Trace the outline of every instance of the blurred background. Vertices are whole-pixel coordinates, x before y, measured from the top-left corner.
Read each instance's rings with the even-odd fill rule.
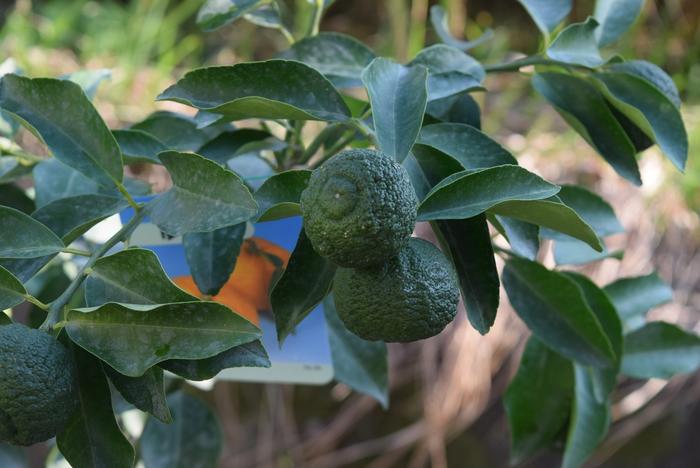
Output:
[[[219,383],[209,392],[195,389],[216,408],[226,440],[222,463],[224,467],[360,466],[367,467],[508,467],[509,434],[500,397],[517,367],[525,328],[505,304],[491,333],[482,338],[467,323],[464,314],[443,334],[421,343],[391,347],[391,409],[384,412],[374,401],[337,384],[320,387]],[[691,141],[687,174],[679,174],[653,148],[641,155],[642,187],[637,189],[620,178],[531,89],[528,78],[514,74],[489,75],[485,84],[489,92],[475,95],[483,108],[483,129],[515,153],[521,163],[556,182],[580,182],[593,188],[613,205],[627,232],[612,241],[628,249],[622,261],[611,259],[592,264],[586,270],[601,286],[620,276],[642,275],[655,270],[675,289],[675,301],[652,312],[653,317],[673,321],[700,332],[700,6],[697,0],[647,0],[640,19],[614,48],[616,53],[657,63],[673,77],[684,99],[683,112]],[[192,67],[269,58],[287,45],[277,31],[261,29],[241,21],[210,34],[199,31],[194,20],[202,0],[87,1],[83,0],[0,1],[0,59],[13,58],[26,75],[54,77],[84,69],[111,69],[111,78],[100,86],[95,105],[111,127],[118,128],[140,120],[156,109],[170,108],[153,102],[156,95]],[[423,46],[437,41],[427,18],[430,5],[440,3],[448,10],[452,34],[473,39],[490,27],[496,37],[471,52],[485,64],[512,59],[516,53],[534,53],[540,46],[539,32],[516,0],[336,0],[322,23],[322,30],[340,31],[361,39],[380,53],[408,60]],[[615,397],[613,429],[589,466],[618,467],[700,467],[700,374],[665,381],[625,382]],[[582,20],[592,12],[593,0],[579,0],[570,20]],[[545,454],[522,467],[556,467],[557,454]],[[294,16],[295,1],[303,5],[308,0],[286,0]],[[304,25],[305,18],[296,15],[293,22]]]

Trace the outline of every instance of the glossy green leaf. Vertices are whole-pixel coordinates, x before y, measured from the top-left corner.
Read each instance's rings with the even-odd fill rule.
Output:
[[[427,146],[421,145],[416,145],[403,163],[408,173],[417,196],[418,200],[423,200],[433,187],[445,178],[453,174],[463,171],[464,167],[455,159],[446,154]]]
[[[100,84],[105,80],[110,79],[112,75],[111,71],[108,69],[95,69],[93,70],[82,70],[60,77],[63,79],[71,81],[79,85],[83,90],[90,100],[94,99]]]
[[[191,71],[175,84],[167,89],[159,96],[157,100],[170,100],[214,113],[220,114],[230,121],[251,118],[305,120],[344,121],[350,119],[350,112],[339,93],[328,80],[316,70],[300,62],[283,60],[270,60],[263,62],[241,63],[231,66],[204,68]]]
[[[85,283],[85,296],[86,304],[90,307],[98,306],[110,302],[119,302],[129,304],[140,304],[144,305],[161,304],[172,302],[188,302],[198,300],[177,286],[168,278],[155,252],[146,249],[134,248],[121,251],[99,259],[91,269]]]
[[[473,327],[483,335],[489,331],[495,320],[499,302],[499,293],[500,285],[489,231],[485,215],[481,214],[468,219],[456,220],[437,221],[432,225],[437,229],[443,252],[448,252],[458,275],[460,288],[469,320]]]
[[[0,82],[0,107],[20,118],[23,124],[27,125],[42,138],[56,158],[94,180],[102,185],[111,186],[114,181],[121,181],[123,176],[122,159],[120,150],[113,136],[81,88],[77,84],[62,80],[42,78],[32,79],[20,77],[16,75],[5,75]]]
[[[554,243],[554,257],[556,265],[585,265],[585,264],[611,258],[622,259],[624,255],[624,251],[609,251],[604,245],[602,251],[596,251],[584,242],[572,238],[565,239],[557,239]]]
[[[315,252],[308,238],[302,229],[285,271],[271,289],[270,299],[277,329],[278,340],[281,344],[303,319],[320,303],[330,290],[336,266]]]
[[[307,186],[311,171],[305,170],[293,170],[276,174],[266,180],[254,195],[259,208],[257,221],[269,221],[302,214],[299,207],[301,193]]]
[[[187,262],[192,276],[199,290],[203,294],[213,296],[217,295],[222,287],[229,279],[235,267],[246,230],[246,222],[208,232],[184,234],[182,241]]]
[[[5,316],[0,318],[1,319],[8,317],[2,313],[3,310],[8,309],[20,304],[25,301],[26,290],[20,281],[6,269],[0,266],[0,314]]]
[[[128,204],[124,198],[117,198],[112,196],[95,194],[88,194],[69,197],[56,200],[44,205],[33,213],[32,217],[49,228],[67,244],[71,243],[90,228],[102,220],[127,208]]]
[[[392,156],[399,162],[403,161],[411,149],[419,133],[426,107],[428,94],[427,85],[428,70],[422,66],[407,67],[383,58],[377,58],[362,72],[362,80],[368,91],[372,108],[372,113],[378,146],[380,150]]]
[[[551,350],[535,337],[531,336],[523,353],[517,373],[504,395],[504,403],[511,434],[511,464],[519,464],[552,444],[564,427],[569,416],[574,385],[574,376],[571,362]]]
[[[74,196],[80,195],[100,193],[117,195],[118,192],[100,186],[95,182],[87,177],[56,159],[51,158],[36,165],[33,170],[33,175],[35,183],[35,193],[36,205],[39,208],[53,201]]]
[[[140,410],[149,413],[164,423],[169,423],[173,421],[166,400],[164,384],[164,375],[163,370],[157,367],[150,368],[142,377],[128,377],[119,373],[106,364],[102,367],[112,383],[126,401],[132,404]]]
[[[6,314],[4,312],[0,311],[0,326],[9,325],[13,323],[12,319]]]
[[[414,59],[410,62],[409,66],[424,65],[428,70],[427,84],[429,101],[441,99],[467,91],[482,89],[481,83],[485,76],[485,72],[480,63],[460,50],[444,44],[436,44],[420,51]]]
[[[218,134],[210,129],[199,129],[195,120],[191,117],[173,112],[159,111],[150,115],[144,120],[132,126],[131,129],[143,131],[151,135],[166,145],[167,148],[179,151],[195,151]]]
[[[466,171],[456,174],[445,180],[432,189],[418,207],[418,220],[423,221],[441,219],[463,219],[472,217],[482,213],[500,203],[511,200],[532,200],[543,199],[553,196],[559,191],[559,187],[548,182],[536,175],[518,166],[512,165],[503,165],[474,171]]]
[[[577,364],[574,368],[575,378],[575,395],[574,402],[562,465],[563,468],[579,468],[590,457],[607,433],[611,421],[610,410],[610,404],[606,399],[603,403],[597,400],[595,394],[594,381],[588,368]]]
[[[663,152],[680,171],[684,170],[688,154],[688,138],[679,109],[658,88],[639,77],[627,73],[606,72],[595,74],[596,79],[603,84],[603,92],[617,109],[632,121],[657,143]]]
[[[660,91],[673,103],[676,108],[680,108],[681,104],[679,93],[674,81],[668,74],[655,64],[642,60],[631,60],[623,62],[611,64],[606,68],[616,72],[627,73],[643,79],[654,86]]]
[[[596,316],[587,303],[580,288],[572,280],[560,273],[548,270],[538,263],[523,259],[511,258],[507,263],[502,276],[503,284],[514,309],[538,339],[562,355],[583,364],[598,367],[608,367],[615,361],[614,351]]]
[[[0,258],[6,258],[27,259],[46,256],[60,252],[64,247],[63,242],[47,227],[24,213],[9,207],[0,206]]]
[[[145,465],[149,468],[210,468],[216,466],[222,449],[223,437],[218,421],[208,406],[197,398],[181,391],[177,391],[169,396],[167,401],[171,408],[173,417],[173,424],[164,424],[153,419],[147,421],[141,440],[141,454]]]
[[[562,73],[547,72],[534,75],[532,79],[533,87],[546,98],[570,125],[623,177],[637,185],[641,185],[641,179],[635,155],[636,149],[608,106],[602,94],[589,82],[581,78]]]
[[[244,154],[251,153],[255,153],[265,149],[273,151],[277,151],[285,148],[287,144],[263,130],[244,128],[225,132],[222,133],[198,149],[196,153],[221,164],[225,164],[234,157]]]
[[[572,7],[572,0],[518,0],[528,12],[537,26],[546,38],[556,29],[556,27],[570,14]]]
[[[415,144],[430,146],[456,159],[466,169],[479,169],[502,165],[517,165],[517,161],[510,152],[479,130],[471,126],[458,123],[438,123],[423,127]]]
[[[35,209],[35,201],[28,197],[28,196],[24,189],[14,184],[0,184],[0,205],[7,206],[18,210],[26,214],[31,214]]]
[[[205,31],[212,31],[233,22],[258,8],[264,4],[269,2],[269,0],[207,0],[197,13],[197,25]]]
[[[600,55],[595,33],[599,23],[593,18],[589,17],[584,23],[575,23],[568,26],[558,34],[547,50],[547,55],[551,58],[560,62],[594,68],[601,65],[606,62]]]
[[[258,26],[274,29],[280,29],[284,26],[279,6],[277,2],[273,1],[272,3],[266,3],[256,9],[250,11],[242,16],[245,20]]]
[[[173,186],[170,190],[151,201],[147,207],[152,221],[163,231],[174,236],[190,232],[207,232],[246,221],[257,213],[257,205],[251,194],[237,175],[213,162],[193,153],[182,153],[171,151],[158,155],[171,175]]]
[[[429,102],[426,109],[426,114],[440,121],[458,123],[469,125],[477,129],[481,129],[481,111],[477,102],[467,92],[457,95]]]
[[[202,359],[214,356],[233,347],[259,339],[262,334],[257,327],[221,304],[212,302],[184,302],[156,305],[143,305],[110,303],[97,307],[71,310],[68,314],[65,329],[72,340],[126,376],[137,377],[143,375],[150,367],[169,359]]]
[[[31,173],[34,165],[23,162],[12,156],[7,156],[3,157],[0,153],[0,184],[3,184],[17,180]]]
[[[464,51],[474,48],[490,40],[493,36],[493,30],[487,30],[477,39],[469,41],[460,40],[452,36],[449,30],[447,14],[444,8],[439,5],[433,5],[430,10],[430,21],[436,33],[442,42],[448,45]]]
[[[18,258],[0,258],[0,265],[9,271],[22,282],[25,283],[33,277],[57,255],[53,254],[44,257],[17,259]]]
[[[611,299],[624,323],[629,322],[639,318],[643,318],[653,308],[673,300],[673,291],[664,281],[660,279],[655,272],[645,276],[622,278],[604,287],[604,289]]]
[[[101,466],[119,468],[132,468],[135,461],[134,449],[119,428],[114,416],[108,383],[98,360],[77,346],[70,345],[76,366],[79,405],[65,429],[57,437],[58,448],[73,468],[90,468]]]
[[[228,168],[240,177],[251,191],[257,190],[268,178],[273,176],[276,172],[275,168],[271,165],[269,161],[259,155],[253,154],[244,154],[231,159],[227,164]]]
[[[629,29],[639,15],[644,2],[644,0],[597,0],[595,5],[594,16],[600,25],[596,32],[596,37],[599,45],[604,46],[614,42],[625,32]]]
[[[664,379],[669,379],[675,375],[695,372],[700,366],[700,338],[695,334],[686,331],[673,324],[662,322],[651,322],[626,336],[622,366],[622,371],[625,375],[636,378],[645,379],[657,378]]]
[[[342,34],[330,32],[322,32],[317,35],[304,38],[294,44],[288,49],[280,54],[281,58],[303,62],[317,70],[338,87],[353,87],[362,85],[361,76],[363,69],[372,62],[376,56],[372,50],[352,37]]]
[[[20,124],[14,119],[10,113],[0,110],[0,135],[12,139],[16,134],[20,127]],[[20,69],[19,69],[15,60],[11,58],[7,58],[0,63],[0,77],[9,74],[16,74],[21,75],[22,73]]]
[[[519,255],[530,260],[535,260],[539,251],[540,245],[539,235],[540,230],[537,225],[504,216],[490,216],[490,220],[494,223],[496,227],[506,239],[510,245],[512,250]]]
[[[363,340],[347,330],[337,314],[332,296],[328,296],[324,302],[324,312],[328,329],[335,379],[349,386],[354,390],[368,395],[375,399],[386,409],[389,405],[388,353],[386,344],[382,342],[371,342]]]
[[[141,130],[129,129],[123,129],[121,130],[113,130],[112,132],[122,152],[125,164],[143,163],[162,164],[156,155],[168,149],[165,144],[152,135]]]
[[[164,369],[188,380],[196,381],[200,381],[212,379],[220,372],[225,369],[243,367],[270,367],[271,362],[260,340],[234,347],[215,356],[208,358],[196,360],[187,360],[177,359],[164,361],[158,365]]]

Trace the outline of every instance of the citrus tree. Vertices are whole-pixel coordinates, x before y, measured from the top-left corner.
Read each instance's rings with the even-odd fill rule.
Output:
[[[602,288],[570,267],[619,255],[606,249],[605,238],[624,231],[609,203],[585,187],[552,183],[520,166],[516,156],[480,130],[480,108],[471,93],[488,92],[483,83],[489,73],[518,73],[623,179],[640,186],[638,154],[654,144],[682,171],[689,151],[677,91],[670,77],[650,62],[624,59],[606,50],[635,20],[641,0],[599,0],[587,21],[562,26],[572,2],[519,0],[543,34],[541,51],[507,63],[481,64],[466,52],[489,39],[490,33],[470,42],[449,35],[444,9],[434,6],[430,18],[441,43],[430,45],[405,64],[380,56],[350,36],[318,30],[329,0],[308,3],[308,24],[291,33],[279,4],[269,0],[210,0],[199,10],[198,23],[207,31],[241,20],[281,31],[290,46],[269,60],[192,70],[156,98],[192,106],[195,116],[160,111],[127,128],[110,131],[90,101],[103,74],[86,72],[59,78],[27,78],[5,64],[0,85],[1,132],[0,188],[0,310],[30,302],[41,319],[33,329],[0,315],[0,441],[26,446],[55,436],[60,453],[73,467],[132,467],[138,458],[148,466],[161,466],[174,456],[169,443],[180,440],[178,467],[215,465],[221,443],[217,423],[205,405],[186,393],[164,389],[164,370],[190,380],[208,380],[226,367],[269,366],[259,327],[212,299],[231,276],[246,224],[302,215],[305,224],[284,274],[276,280],[270,296],[280,344],[317,304],[324,303],[337,379],[388,406],[387,341],[413,341],[438,334],[455,316],[460,294],[471,325],[485,335],[496,320],[501,283],[518,315],[531,331],[519,370],[504,398],[511,430],[513,462],[522,461],[549,447],[563,447],[563,467],[581,466],[605,436],[610,423],[610,400],[620,375],[645,380],[694,371],[700,364],[700,338],[669,323],[645,321],[648,310],[671,299],[671,290],[655,275],[624,278]],[[147,217],[167,236],[181,236],[201,297],[192,296],[170,281],[153,252],[130,243],[130,234]],[[32,293],[38,280],[64,253],[81,259],[78,270],[48,304]],[[170,175],[173,187],[143,203],[139,197],[151,193],[147,185],[124,175],[124,166],[138,163],[161,165]],[[111,389],[150,417],[139,442],[123,433],[112,405]],[[132,214],[117,233],[101,245],[80,243],[81,235],[101,220],[130,208]],[[31,154],[12,141],[21,125],[38,137],[50,151],[49,158]],[[428,223],[442,248],[411,237],[416,222]],[[557,268],[549,269],[539,262],[542,241],[552,246]],[[236,128],[235,121],[257,119],[257,128]],[[22,189],[16,180],[33,177],[33,191]],[[501,256],[505,265],[500,274],[494,256]],[[186,424],[168,425],[174,418]]]

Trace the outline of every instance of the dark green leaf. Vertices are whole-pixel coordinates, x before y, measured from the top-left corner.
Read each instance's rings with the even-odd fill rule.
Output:
[[[112,132],[117,142],[120,147],[126,164],[143,163],[162,164],[157,157],[158,153],[162,152],[168,149],[165,144],[152,135],[141,130],[130,129],[114,130]]]
[[[643,79],[654,86],[660,91],[674,104],[676,108],[680,108],[681,102],[678,90],[672,78],[658,66],[652,63],[641,60],[633,60],[620,63],[616,63],[609,65],[608,69],[618,72],[631,74]]]
[[[42,78],[32,79],[20,77],[16,75],[5,75],[0,82],[0,107],[18,117],[44,140],[56,158],[94,180],[102,185],[111,186],[114,181],[121,181],[123,176],[122,159],[118,145],[106,125],[79,86],[69,81]]]
[[[241,63],[231,66],[197,69],[186,74],[183,78],[160,95],[157,100],[171,100],[197,108],[222,115],[229,121],[250,118],[343,121],[350,119],[350,112],[341,96],[328,80],[316,70],[300,62],[281,60],[271,60],[263,62]]]
[[[276,173],[275,169],[271,165],[269,161],[255,154],[244,154],[231,159],[227,164],[228,168],[236,174],[239,175],[252,192],[260,187],[264,181]]]
[[[216,466],[222,449],[222,434],[217,420],[209,408],[200,400],[181,391],[170,394],[167,401],[171,408],[174,423],[167,425],[152,419],[148,420],[141,439],[141,454],[145,465],[149,468],[211,468]]]
[[[110,303],[97,307],[70,310],[65,328],[71,340],[100,358],[122,374],[133,377],[141,376],[152,366],[169,359],[202,359],[214,356],[233,347],[259,339],[262,334],[257,327],[221,304],[212,302],[185,302],[150,306],[144,305]]]
[[[109,69],[97,69],[93,70],[81,70],[64,76],[60,79],[65,79],[73,82],[79,85],[83,90],[89,99],[93,99],[101,82],[111,78],[112,74]]]
[[[421,129],[416,144],[429,146],[445,153],[460,162],[465,169],[480,169],[488,167],[503,165],[517,165],[517,161],[506,149],[477,129],[468,125],[456,123],[440,123],[426,126]]]
[[[429,102],[426,109],[426,113],[440,121],[466,124],[478,129],[481,129],[481,112],[478,103],[468,94],[464,93],[459,95],[449,97]]]
[[[12,156],[2,156],[0,153],[0,184],[3,184],[17,180],[31,173],[33,168],[33,164],[28,164],[23,162]]]
[[[8,325],[13,323],[12,319],[6,314],[4,312],[0,312],[0,326]]]
[[[577,23],[571,24],[562,30],[547,49],[547,55],[551,58],[561,62],[595,68],[606,62],[600,55],[595,34],[598,23],[594,18],[590,17],[583,23]]]
[[[224,369],[242,367],[270,367],[271,364],[268,356],[260,340],[234,347],[215,356],[209,358],[196,360],[184,360],[180,359],[163,361],[159,366],[188,380],[197,381],[209,380],[213,378]]]
[[[119,373],[107,365],[103,365],[104,370],[115,387],[126,401],[132,404],[140,410],[149,413],[164,423],[169,423],[173,421],[167,404],[164,388],[164,377],[163,370],[157,367],[150,368],[142,377],[128,377]]]
[[[281,29],[283,26],[282,18],[279,6],[277,2],[274,1],[271,3],[264,4],[258,8],[251,11],[243,15],[243,18],[247,21],[258,26],[274,29]]]
[[[2,312],[3,310],[11,308],[24,302],[27,292],[20,281],[6,269],[0,266],[0,315],[4,315],[0,319],[8,318]]]
[[[502,279],[512,306],[538,339],[564,356],[585,365],[600,367],[610,366],[615,360],[614,351],[596,316],[587,303],[580,288],[572,280],[560,273],[548,270],[538,263],[513,257],[507,262]]]
[[[571,406],[571,395],[574,388],[574,378],[571,362],[551,350],[534,337],[530,337],[521,359],[520,366],[516,375],[505,393],[504,402],[511,433],[511,463],[518,464],[552,444],[566,424]]]
[[[416,57],[410,62],[409,66],[424,65],[428,70],[428,101],[441,99],[467,91],[482,89],[481,83],[485,76],[485,72],[480,63],[460,50],[444,44],[436,44],[420,51]]]
[[[570,125],[623,177],[640,186],[641,180],[635,155],[636,149],[623,129],[609,108],[603,96],[594,86],[584,79],[567,74],[547,72],[534,75],[532,81],[534,88],[547,99]]]
[[[329,339],[335,375],[335,379],[347,385],[357,391],[368,395],[377,400],[385,409],[389,407],[388,357],[387,348],[385,342],[371,342],[363,340],[347,330],[338,316],[332,296],[328,296],[324,302],[324,311],[329,333]]]
[[[615,42],[624,32],[628,30],[640,13],[644,0],[596,0],[594,16],[600,25],[596,32],[596,37],[599,45],[604,46]]]
[[[361,86],[361,75],[363,70],[376,56],[372,50],[362,43],[351,37],[343,34],[328,32],[322,32],[315,36],[307,37],[295,43],[292,47],[280,54],[281,58],[303,62],[317,70],[338,87],[352,87]]]
[[[459,278],[459,283],[469,320],[473,327],[483,335],[489,331],[495,320],[499,302],[499,293],[500,285],[489,231],[485,215],[481,214],[468,219],[443,221],[436,221],[433,225],[437,228],[443,251],[448,252],[451,257]]]
[[[572,0],[517,0],[523,5],[545,37],[552,33],[555,29],[569,14],[572,8]]]
[[[639,329],[627,335],[625,341],[622,371],[625,375],[636,378],[645,379],[655,378],[668,379],[675,375],[694,372],[700,367],[700,337],[684,330],[672,324],[663,322],[650,322]]]
[[[207,0],[200,9],[197,15],[197,25],[205,31],[212,31],[233,22],[258,8],[264,4],[269,2],[269,0]]]
[[[336,266],[315,252],[303,229],[302,229],[285,271],[272,288],[270,298],[277,329],[278,339],[281,344],[285,339],[308,314],[320,303],[330,290]]]
[[[33,277],[46,265],[54,258],[56,254],[46,256],[26,259],[0,258],[0,265],[9,271],[22,282],[25,283]]]
[[[0,184],[0,205],[7,206],[18,210],[26,214],[31,214],[35,209],[35,204],[33,200],[27,196],[26,191],[14,184]]]
[[[0,258],[7,258],[26,259],[46,256],[60,252],[64,248],[64,244],[50,229],[24,213],[9,207],[0,206]]]
[[[554,257],[557,265],[581,265],[605,259],[611,258],[622,259],[624,251],[617,251],[611,252],[604,246],[603,250],[599,252],[593,249],[584,242],[574,239],[563,239],[557,239],[554,243]]]
[[[248,190],[236,174],[199,155],[170,151],[158,155],[170,174],[173,182],[172,188],[149,203],[148,207],[151,220],[163,231],[174,236],[190,232],[207,232],[246,221],[257,213],[257,204]]]
[[[197,153],[220,164],[225,164],[233,158],[240,155],[259,151],[265,149],[276,151],[286,148],[286,144],[282,141],[276,138],[266,131],[254,129],[244,128],[222,133],[212,140],[207,143],[197,150]]]
[[[670,287],[659,278],[654,272],[645,276],[622,278],[604,287],[604,289],[611,299],[624,323],[629,322],[638,318],[642,318],[653,308],[673,300],[673,292]]]
[[[171,112],[159,111],[152,114],[144,120],[132,126],[131,130],[141,130],[151,135],[166,145],[167,149],[172,149],[180,151],[195,151],[212,138],[216,136],[206,129],[198,129],[195,121],[191,117]]]
[[[418,220],[423,221],[441,219],[463,219],[472,217],[484,212],[500,203],[512,200],[536,200],[551,197],[559,191],[559,187],[548,182],[536,175],[518,166],[512,165],[504,165],[473,171],[465,171],[449,177],[433,188],[418,207]]]
[[[12,116],[12,115],[0,109],[0,135],[13,139],[20,127],[19,123]],[[8,58],[0,63],[0,77],[9,74],[16,74],[20,75],[23,73],[19,69],[15,60],[11,58]]]
[[[439,151],[427,146],[421,145],[416,145],[403,163],[408,173],[419,200],[423,200],[433,187],[445,178],[453,174],[463,171],[463,166],[455,159]]]
[[[530,223],[503,216],[491,216],[489,220],[492,220],[499,231],[506,239],[510,245],[512,250],[519,255],[530,260],[535,260],[539,251],[540,244],[539,235],[540,230],[538,226]]]
[[[101,187],[95,182],[87,177],[56,159],[51,158],[36,165],[33,170],[33,174],[36,194],[35,193],[36,204],[38,208],[48,204],[53,201],[74,196],[80,195],[100,193],[118,196],[118,192]]]
[[[474,48],[490,40],[493,36],[493,31],[489,30],[485,31],[480,37],[472,41],[465,41],[454,38],[449,30],[447,15],[445,9],[439,5],[433,5],[430,10],[430,17],[431,23],[436,33],[442,42],[458,49],[464,51]]]
[[[235,267],[246,230],[246,222],[208,232],[196,233],[188,233],[183,236],[183,244],[187,261],[193,278],[200,292],[207,295],[214,296],[218,294],[221,288],[228,280]]]
[[[366,87],[371,101],[374,126],[376,133],[377,143],[380,150],[394,157],[399,162],[403,161],[411,149],[419,133],[427,103],[427,69],[422,66],[407,67],[383,58],[377,58],[365,69],[362,75],[362,80]]]
[[[115,419],[112,407],[109,387],[101,366],[98,360],[75,345],[70,345],[76,365],[79,405],[63,432],[57,435],[57,446],[68,462],[75,468],[92,468],[100,466],[119,468],[131,468],[135,461],[134,449],[119,428]]]
[[[637,125],[650,137],[656,142],[664,153],[680,171],[684,170],[688,154],[688,138],[679,109],[659,89],[642,78],[625,73],[611,72],[595,74],[596,79],[603,84],[603,92],[610,100],[615,107]]]
[[[257,221],[269,221],[297,215],[301,214],[299,205],[301,193],[307,186],[311,171],[305,170],[294,170],[280,173],[273,176],[266,180],[260,188],[256,191],[254,195],[259,208]]]

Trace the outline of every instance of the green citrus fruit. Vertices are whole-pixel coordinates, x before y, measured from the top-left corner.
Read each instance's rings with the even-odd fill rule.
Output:
[[[365,267],[380,263],[395,255],[406,245],[415,225],[417,200],[406,170],[392,158],[377,150],[346,150],[333,157],[312,173],[308,186],[301,195],[301,204],[305,231],[315,250],[322,256],[341,266],[348,267]]]
[[[5,442],[15,445],[28,446],[48,439],[57,435],[65,426],[76,407],[77,402],[75,394],[73,361],[65,347],[48,334],[19,324],[0,326],[0,442]]]
[[[372,341],[401,342],[415,341],[433,336],[441,332],[455,317],[459,298],[459,292],[456,275],[451,264],[437,247],[423,239],[411,238],[408,244],[397,256],[390,259],[385,264],[365,269],[351,269],[341,268],[337,271],[334,282],[334,297],[338,315],[349,330],[361,338]]]

